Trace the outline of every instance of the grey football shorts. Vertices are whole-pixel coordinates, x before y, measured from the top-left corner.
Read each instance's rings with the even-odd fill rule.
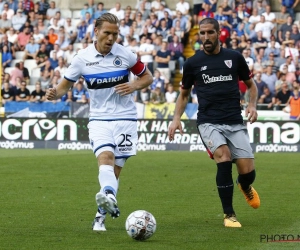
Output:
[[[233,160],[241,158],[254,158],[253,151],[250,144],[247,128],[245,125],[241,124],[226,125],[205,123],[198,126],[199,133],[204,145],[205,145],[208,153],[213,160],[213,155],[216,149],[222,145],[226,145],[229,147],[231,154],[231,159]]]

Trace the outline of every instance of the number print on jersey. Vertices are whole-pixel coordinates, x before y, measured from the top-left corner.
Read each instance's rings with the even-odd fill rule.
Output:
[[[122,141],[118,144],[118,147],[131,147],[133,144],[130,139],[131,135],[127,134],[120,134],[122,135],[119,135],[123,137]]]

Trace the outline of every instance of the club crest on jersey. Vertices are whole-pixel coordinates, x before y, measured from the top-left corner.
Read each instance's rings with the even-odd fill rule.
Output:
[[[114,59],[113,63],[116,67],[120,67],[122,65],[122,61],[118,56]]]
[[[230,68],[232,67],[232,60],[226,60],[224,61],[227,67]]]

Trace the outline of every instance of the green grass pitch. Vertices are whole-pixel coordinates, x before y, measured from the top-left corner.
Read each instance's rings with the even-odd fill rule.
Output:
[[[234,197],[234,206],[239,220],[243,227],[239,229],[222,227],[222,211],[215,184],[216,167],[214,162],[208,158],[207,153],[193,152],[139,152],[137,156],[130,158],[122,171],[118,196],[118,200],[121,216],[114,220],[109,217],[106,224],[107,232],[94,233],[90,227],[96,211],[94,196],[99,191],[98,170],[95,158],[91,151],[24,150],[0,150],[0,210],[0,249],[61,250],[117,249],[132,250],[171,250],[178,249],[182,250],[203,249],[214,250],[245,249],[250,250],[273,249],[300,249],[300,242],[267,242],[261,239],[262,235],[287,235],[300,236],[300,211],[299,207],[300,173],[300,154],[272,153],[260,153],[255,155],[256,159],[257,178],[254,185],[261,197],[261,207],[256,210],[249,207],[240,191],[235,186]],[[130,239],[125,230],[125,219],[133,210],[144,209],[152,213],[157,221],[157,230],[153,237],[143,243]],[[235,180],[237,175],[234,165],[233,174]]]

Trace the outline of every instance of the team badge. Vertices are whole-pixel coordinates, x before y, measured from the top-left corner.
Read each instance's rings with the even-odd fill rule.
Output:
[[[232,67],[232,60],[226,60],[224,61],[227,67],[230,68]]]
[[[118,56],[114,59],[113,63],[116,67],[120,67],[122,65],[122,61]]]

